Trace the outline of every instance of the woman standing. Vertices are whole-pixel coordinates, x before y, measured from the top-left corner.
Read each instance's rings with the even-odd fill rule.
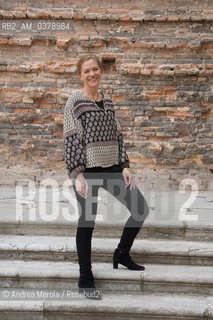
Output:
[[[75,193],[78,205],[79,215],[76,237],[76,242],[80,274],[78,282],[79,289],[87,298],[101,299],[100,291],[95,288],[91,262],[91,242],[97,209],[97,201],[94,204],[94,198],[97,200],[99,186],[104,188],[119,200],[123,204],[128,208],[131,214],[124,227],[119,244],[115,250],[113,256],[113,268],[118,268],[118,264],[121,264],[132,270],[144,270],[144,267],[133,262],[130,256],[129,252],[136,236],[148,214],[149,210],[145,199],[135,184],[134,179],[129,166],[129,159],[126,152],[120,125],[116,117],[113,103],[109,95],[99,90],[99,84],[101,80],[103,69],[99,58],[95,55],[91,54],[87,54],[80,59],[77,64],[77,73],[83,83],[83,88],[75,91],[70,95],[66,103],[64,113],[64,134],[65,160],[69,178],[73,179]],[[115,195],[115,187],[119,186],[119,194],[123,197]],[[92,193],[93,203],[91,204],[90,194]]]

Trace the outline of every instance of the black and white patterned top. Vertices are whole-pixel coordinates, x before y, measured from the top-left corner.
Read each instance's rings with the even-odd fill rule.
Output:
[[[117,164],[121,166],[121,168],[129,167],[129,159],[126,152],[120,125],[116,116],[113,103],[109,95],[101,92],[103,97],[103,107],[98,103],[85,97],[80,90],[76,90],[69,96],[64,109],[64,139],[65,161],[69,178],[74,179],[80,172],[84,172],[85,168],[98,167],[96,166],[107,167]]]

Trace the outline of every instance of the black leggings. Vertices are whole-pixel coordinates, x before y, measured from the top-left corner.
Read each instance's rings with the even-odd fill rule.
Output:
[[[123,230],[118,248],[124,252],[129,252],[135,238],[149,213],[149,209],[146,201],[137,186],[130,191],[130,185],[125,189],[125,182],[122,174],[122,170],[119,165],[115,165],[105,168],[101,167],[87,168],[84,172],[84,176],[88,184],[88,190],[87,199],[83,198],[77,193],[75,183],[74,188],[78,206],[79,216],[76,237],[76,243],[80,267],[80,271],[82,265],[90,264],[91,246],[91,241],[92,233],[94,228],[97,211],[97,199],[99,186],[103,188],[113,195],[117,199],[128,209],[131,214],[126,223]],[[107,217],[111,222],[118,221],[119,215],[116,214],[110,206],[110,204],[106,204],[111,208],[107,210]]]

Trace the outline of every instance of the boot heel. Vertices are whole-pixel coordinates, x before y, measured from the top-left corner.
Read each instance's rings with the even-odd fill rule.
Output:
[[[113,262],[113,267],[114,269],[118,269],[118,262],[114,261]]]

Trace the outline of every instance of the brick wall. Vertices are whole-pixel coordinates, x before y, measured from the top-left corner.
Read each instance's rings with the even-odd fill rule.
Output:
[[[213,52],[213,0],[200,1],[190,0],[186,1],[178,0],[167,1],[161,0],[148,1],[142,0],[116,1],[67,1],[58,0],[52,1],[20,1],[0,1],[1,34],[0,39],[0,96],[4,107],[0,111],[0,155],[2,178],[5,183],[24,174],[30,177],[59,172],[67,178],[64,161],[63,144],[63,108],[71,89],[79,87],[80,83],[75,74],[75,63],[80,56],[88,52],[97,54],[103,61],[105,71],[100,87],[111,95],[122,127],[127,151],[131,161],[131,166],[137,173],[137,178],[142,182],[149,181],[150,186],[155,188],[157,183],[178,187],[183,178],[192,178],[196,180],[201,190],[213,189],[212,175],[213,169],[213,98],[212,94]],[[40,30],[50,21],[59,23],[58,30]],[[62,30],[62,22],[67,23],[67,29]],[[30,29],[30,22],[35,26],[35,32]]]

